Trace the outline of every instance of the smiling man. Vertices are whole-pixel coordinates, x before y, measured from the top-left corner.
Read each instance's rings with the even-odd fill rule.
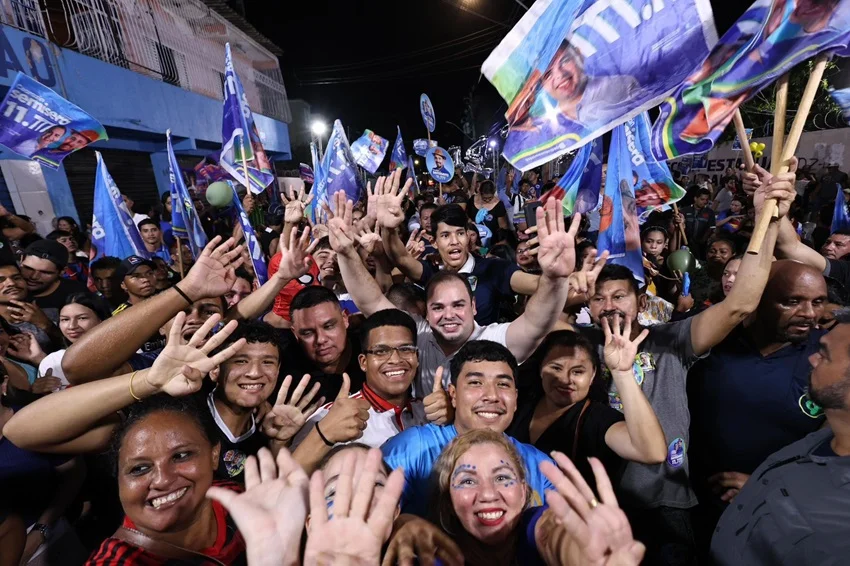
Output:
[[[382,447],[385,461],[391,469],[400,468],[404,469],[406,482],[402,503],[404,511],[424,516],[428,506],[430,488],[429,481],[433,466],[443,449],[457,436],[472,430],[488,429],[501,433],[507,429],[516,411],[517,393],[515,379],[517,368],[516,358],[503,346],[491,341],[482,340],[467,342],[451,361],[452,382],[448,389],[455,412],[454,425],[442,426],[432,424],[411,428],[389,439]],[[549,458],[535,448],[509,437],[517,449],[528,470],[528,485],[533,490],[532,505],[541,503],[546,489],[552,489],[551,483],[539,472],[539,463]]]
[[[294,458],[308,471],[312,470],[335,445],[355,441],[377,448],[386,441],[409,427],[428,423],[421,399],[412,398],[411,386],[418,369],[418,351],[416,347],[416,326],[411,316],[397,309],[387,309],[376,313],[366,320],[360,330],[362,338],[362,352],[358,357],[360,368],[365,372],[366,380],[361,390],[349,396],[347,388],[343,386],[336,400],[318,409],[293,439]]]

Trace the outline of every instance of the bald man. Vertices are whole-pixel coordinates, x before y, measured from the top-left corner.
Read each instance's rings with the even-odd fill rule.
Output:
[[[688,451],[692,464],[692,483],[700,501],[699,520],[695,522],[698,538],[701,532],[707,545],[719,516],[756,468],[771,454],[817,430],[824,420],[823,410],[810,400],[807,390],[809,368],[808,357],[819,350],[818,342],[825,332],[817,327],[827,300],[826,282],[818,269],[792,260],[780,260],[773,263],[769,279],[756,311],[712,350],[709,356],[695,365],[689,373],[688,396],[691,413],[691,446]]]

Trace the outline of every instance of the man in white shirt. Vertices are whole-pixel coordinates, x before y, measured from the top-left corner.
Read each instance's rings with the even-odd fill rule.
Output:
[[[336,444],[358,441],[371,447],[379,447],[388,439],[409,427],[426,424],[428,420],[421,400],[413,397],[410,388],[419,367],[418,351],[416,345],[416,326],[411,316],[404,312],[393,308],[380,311],[368,318],[361,327],[362,353],[358,361],[366,376],[366,381],[361,390],[349,396],[350,383],[347,374],[343,374],[343,385],[336,399],[320,408],[311,416],[293,439],[294,458],[310,472]]]

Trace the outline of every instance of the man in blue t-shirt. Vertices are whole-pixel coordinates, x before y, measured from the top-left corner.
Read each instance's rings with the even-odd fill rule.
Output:
[[[498,432],[504,432],[512,421],[517,405],[517,390],[515,380],[517,369],[516,359],[507,348],[494,342],[481,340],[467,342],[451,360],[451,383],[448,389],[455,412],[454,425],[442,426],[431,424],[410,428],[390,439],[382,446],[385,462],[391,469],[400,468],[404,470],[406,482],[402,502],[403,512],[426,516],[431,497],[429,484],[434,464],[442,451],[454,438],[468,431],[486,428]],[[539,469],[539,463],[550,459],[537,449],[509,437],[517,449],[526,467],[528,484],[532,492],[531,505],[542,505],[545,489],[554,489]]]
[[[467,228],[468,218],[464,210],[457,203],[440,206],[431,216],[433,243],[439,254],[442,265],[436,266],[425,260],[416,260],[408,252],[397,231],[404,214],[379,216],[379,222],[384,229],[382,233],[384,247],[390,259],[404,275],[423,286],[441,269],[460,273],[466,276],[473,291],[477,312],[475,319],[481,326],[497,322],[498,306],[502,298],[511,297],[515,294],[531,295],[536,291],[539,276],[523,272],[517,265],[506,260],[480,257],[469,254]]]

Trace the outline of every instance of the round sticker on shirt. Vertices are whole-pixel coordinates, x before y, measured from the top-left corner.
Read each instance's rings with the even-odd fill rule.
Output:
[[[675,468],[681,467],[684,461],[685,445],[683,438],[675,438],[668,447],[667,464],[672,467]]]
[[[226,452],[224,458],[225,467],[229,477],[234,477],[243,472],[247,457],[243,452],[231,449]]]
[[[798,402],[801,411],[807,416],[811,418],[818,418],[824,415],[824,410],[820,406],[810,399],[807,391],[806,393],[801,396]]]

